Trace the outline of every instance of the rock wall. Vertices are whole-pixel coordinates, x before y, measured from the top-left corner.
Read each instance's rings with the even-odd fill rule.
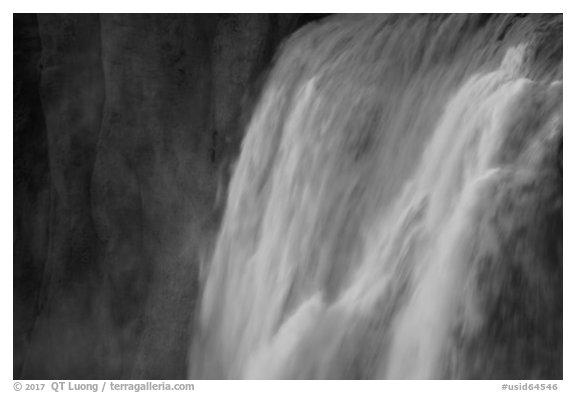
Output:
[[[244,127],[274,54],[285,37],[304,24],[321,16],[313,15],[14,15],[14,378],[70,379],[101,378],[185,378],[192,318],[198,296],[200,265],[218,226],[226,184],[243,135]]]

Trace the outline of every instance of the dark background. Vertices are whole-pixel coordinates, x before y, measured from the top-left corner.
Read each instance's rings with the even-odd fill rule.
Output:
[[[191,320],[197,300],[200,262],[216,232],[222,211],[222,193],[230,174],[230,166],[238,153],[244,128],[273,58],[285,38],[301,26],[324,15],[51,15],[15,14],[14,19],[14,344],[14,379],[180,379],[186,377],[186,362],[192,326]]]

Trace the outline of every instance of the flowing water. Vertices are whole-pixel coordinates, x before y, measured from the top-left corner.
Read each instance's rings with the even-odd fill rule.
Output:
[[[225,213],[212,258],[206,263],[202,297],[190,359],[191,378],[376,378],[380,379],[481,378],[562,378],[562,37],[548,33],[562,28],[562,17],[456,16],[403,16],[336,16],[298,32],[283,48],[249,125],[229,188]],[[542,47],[559,46],[560,58],[542,54]]]

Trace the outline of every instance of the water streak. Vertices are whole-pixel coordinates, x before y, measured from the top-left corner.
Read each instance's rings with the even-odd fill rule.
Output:
[[[204,288],[199,337],[202,368],[193,372],[193,376],[235,378],[433,378],[456,377],[454,365],[463,354],[463,342],[475,340],[489,318],[478,276],[486,259],[503,253],[499,232],[511,233],[513,228],[494,227],[489,218],[500,190],[535,181],[561,133],[561,81],[536,82],[527,78],[527,44],[510,47],[497,66],[471,74],[451,90],[436,80],[437,93],[428,85],[407,87],[392,105],[378,97],[379,91],[363,85],[363,91],[347,96],[332,89],[325,70],[301,80],[293,87],[271,81],[263,96],[246,135],[241,156],[231,184],[225,216]],[[411,102],[421,104],[429,94],[447,97],[439,113],[422,109],[417,114],[406,110]],[[527,142],[517,155],[512,155],[511,141],[519,131]],[[522,122],[531,116],[539,118],[532,130]],[[545,103],[535,108],[530,102]]]

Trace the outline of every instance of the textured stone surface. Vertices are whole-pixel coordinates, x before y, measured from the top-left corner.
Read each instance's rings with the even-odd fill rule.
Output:
[[[38,21],[42,48],[40,94],[46,125],[47,148],[50,171],[50,205],[48,213],[48,246],[38,305],[39,310],[23,370],[23,377],[44,376],[58,378],[81,378],[85,370],[95,367],[96,333],[94,318],[94,303],[95,289],[99,284],[96,260],[98,241],[94,228],[91,207],[90,186],[100,128],[102,103],[104,99],[99,47],[100,37],[98,16],[42,15]]]
[[[192,317],[198,294],[199,263],[218,224],[222,203],[216,201],[217,188],[225,187],[230,166],[237,154],[247,116],[276,49],[287,35],[316,16],[302,18],[294,15],[31,15],[15,17],[15,133],[14,378],[72,379],[95,378],[185,378]]]
[[[47,141],[42,108],[38,92],[40,73],[39,65],[41,49],[37,23],[35,15],[14,15],[14,22],[14,210],[14,301],[13,305],[14,375],[21,375],[21,370],[36,316],[38,312],[37,306],[48,249],[48,216],[50,200]]]

